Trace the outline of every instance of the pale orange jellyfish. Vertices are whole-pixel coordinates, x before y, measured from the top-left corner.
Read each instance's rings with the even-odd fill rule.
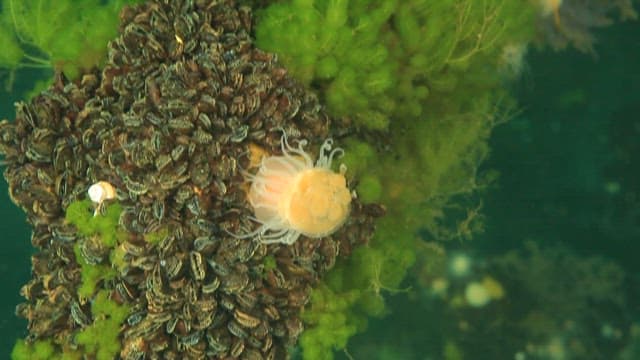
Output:
[[[274,243],[293,244],[301,234],[315,239],[332,234],[345,222],[350,210],[351,195],[346,183],[344,166],[338,174],[330,169],[334,155],[342,153],[340,148],[332,149],[333,141],[329,138],[322,144],[316,163],[302,148],[307,144],[304,140],[298,141],[298,148],[291,148],[284,133],[281,139],[282,156],[263,156],[258,172],[254,175],[246,174],[251,184],[248,194],[248,199],[254,210],[255,221],[260,224],[258,229],[241,237],[257,237],[262,243]]]

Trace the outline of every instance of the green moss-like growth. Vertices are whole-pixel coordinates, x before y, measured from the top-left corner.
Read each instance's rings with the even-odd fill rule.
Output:
[[[477,203],[473,203],[469,209],[466,202],[461,203],[456,199],[471,195],[481,189],[484,180],[476,175],[478,166],[488,153],[487,139],[494,124],[495,107],[493,97],[485,96],[471,102],[465,112],[449,115],[433,113],[433,120],[403,125],[407,133],[393,133],[394,152],[376,154],[377,161],[371,161],[371,154],[361,149],[368,148],[365,143],[354,143],[355,153],[364,155],[359,159],[368,165],[359,178],[358,194],[363,201],[380,201],[387,206],[387,215],[378,221],[376,232],[367,247],[357,248],[350,257],[342,261],[329,273],[325,282],[330,290],[325,296],[340,298],[348,294],[353,297],[351,303],[342,309],[346,324],[366,324],[367,317],[385,315],[383,294],[393,294],[406,290],[402,282],[408,270],[415,261],[419,231],[435,240],[442,240],[467,238],[478,225]],[[306,347],[313,343],[311,353],[321,352],[320,347],[327,344],[320,341],[302,343],[305,359],[314,359],[308,356]],[[327,308],[313,304],[309,311],[323,313]],[[335,342],[323,349],[326,354],[336,347]],[[347,163],[357,162],[358,156],[346,157]],[[318,329],[316,335],[329,334],[328,329]],[[326,326],[324,322],[317,322],[310,328]],[[353,329],[345,324],[346,329]]]
[[[265,273],[276,268],[277,268],[277,263],[275,257],[271,255],[268,255],[264,257],[263,262],[264,267],[263,269]]]
[[[79,360],[83,359],[83,354],[76,350],[66,350],[59,356],[59,360]]]
[[[71,203],[68,207],[66,213],[65,220],[70,223],[76,226],[80,234],[86,237],[94,236],[99,238],[104,246],[108,248],[113,248],[125,237],[125,233],[117,229],[119,226],[118,222],[122,207],[116,203],[109,204],[105,209],[104,214],[94,214],[94,204],[89,200],[84,200]],[[108,263],[102,264],[91,264],[87,262],[81,254],[80,243],[75,243],[74,248],[76,259],[81,269],[81,283],[78,289],[78,296],[82,299],[90,299],[95,291],[97,286],[100,281],[111,279],[115,277],[117,273],[115,267]],[[111,259],[115,258],[113,249]]]
[[[99,282],[105,280],[113,279],[116,275],[116,271],[108,264],[90,264],[84,260],[80,250],[80,245],[76,244],[74,247],[74,252],[78,263],[81,269],[81,282],[77,291],[80,299],[88,299],[92,297]]]
[[[55,348],[51,341],[47,340],[41,340],[30,344],[23,340],[19,340],[15,345],[11,353],[11,360],[46,360],[53,359],[55,352]]]
[[[82,200],[70,204],[67,209],[65,220],[70,223],[76,226],[78,230],[82,235],[87,236],[98,235],[106,247],[113,247],[117,244],[117,240],[125,235],[118,230],[118,224],[119,218],[122,208],[119,204],[115,203],[107,205],[104,215],[100,214],[94,216],[94,204],[89,200]]]
[[[76,350],[66,349],[56,345],[50,340],[40,340],[30,344],[22,340],[18,341],[14,347],[11,356],[13,360],[31,359],[40,360],[73,360],[81,358],[81,354],[94,356],[95,359],[114,359],[119,352],[120,348],[119,334],[121,325],[130,310],[126,305],[120,305],[109,299],[109,290],[99,290],[100,282],[115,278],[117,274],[117,267],[106,261],[96,264],[87,262],[82,253],[81,246],[81,241],[91,241],[88,237],[99,238],[103,246],[110,250],[110,261],[117,257],[114,247],[124,237],[124,232],[118,230],[118,220],[123,207],[116,203],[108,204],[102,213],[94,214],[94,206],[88,199],[71,203],[67,208],[65,220],[76,226],[79,234],[83,236],[73,247],[76,260],[81,270],[81,281],[77,290],[78,296],[81,302],[91,301],[91,308],[93,323],[76,334],[75,341],[82,349]]]
[[[46,1],[38,0],[2,0],[0,17],[0,44],[3,50],[0,54],[0,68],[13,70],[26,67],[33,68],[61,69],[71,78],[78,76],[82,70],[87,70],[98,65],[106,59],[107,42],[116,36],[118,25],[118,13],[123,5],[139,2],[139,0],[115,0],[110,1],[90,0],[77,1],[69,0]]]
[[[127,253],[123,247],[118,246],[111,251],[109,259],[113,268],[115,269],[117,273],[120,273],[128,267],[129,265],[125,258]]]
[[[93,320],[92,324],[84,328],[76,335],[75,340],[78,345],[83,347],[84,353],[94,355],[96,360],[103,360],[114,359],[119,352],[121,345],[119,339],[120,327],[123,322],[130,311],[129,307],[124,305],[120,305],[109,299],[108,291],[102,290],[96,294],[91,305],[91,309]]]
[[[50,340],[39,340],[32,343],[28,343],[24,340],[20,339],[16,343],[10,355],[11,360],[79,360],[82,358],[82,354],[75,350],[61,350]]]
[[[395,0],[377,2],[379,6],[369,6],[346,0],[334,0],[332,1],[288,1],[272,5],[259,15],[260,19],[256,32],[257,46],[279,53],[284,63],[300,81],[307,85],[316,80],[322,82],[327,89],[326,101],[333,112],[339,116],[354,115],[360,125],[370,128],[383,129],[387,126],[387,115],[391,112],[396,104],[385,95],[396,83],[397,64],[391,62],[389,49],[380,40],[380,30],[384,27],[397,5]],[[358,16],[354,17],[354,10],[358,11]]]
[[[379,179],[375,176],[368,175],[364,175],[359,179],[358,190],[358,195],[360,200],[365,203],[370,203],[379,202],[381,198],[383,190]]]
[[[329,274],[324,284],[313,290],[310,307],[305,312],[303,318],[310,327],[303,333],[300,341],[305,359],[333,359],[332,350],[343,349],[351,336],[366,329],[368,317],[385,315],[385,310],[383,294],[402,292],[408,290],[397,288],[415,259],[414,235],[403,229],[403,224],[394,224],[390,218],[385,218],[382,223],[372,242],[371,246],[359,248],[348,258],[339,263]]]
[[[370,168],[377,160],[377,156],[375,148],[371,144],[353,139],[349,139],[344,145],[344,149],[349,149],[345,153],[343,157],[340,158],[340,162],[344,163],[347,167],[347,176],[350,180],[354,178],[358,178],[370,172]]]
[[[506,44],[527,41],[532,34],[534,9],[524,0],[489,0],[485,1],[457,0],[430,1],[424,0],[343,0],[321,1],[280,1],[260,13],[256,34],[258,47],[278,53],[290,72],[305,84],[318,86],[331,112],[335,115],[352,117],[360,127],[376,130],[386,129],[395,118],[417,117],[423,115],[426,105],[425,100],[435,92],[450,92],[457,89],[462,77],[467,76],[469,67],[479,58],[488,58],[495,66],[499,61],[499,53]]]
[[[303,350],[305,359],[329,360],[332,359],[332,353],[326,350],[335,349],[341,349],[345,347],[349,338],[355,334],[358,330],[358,325],[352,322],[353,319],[345,316],[345,312],[352,306],[357,298],[357,291],[353,291],[341,294],[332,293],[332,290],[325,286],[321,286],[313,290],[312,295],[312,308],[303,314],[303,318],[306,323],[313,325],[310,329],[305,330],[300,339],[300,343]]]
[[[167,227],[162,227],[162,228],[158,230],[144,235],[144,240],[149,243],[153,245],[157,245],[159,243],[169,235],[169,231]]]

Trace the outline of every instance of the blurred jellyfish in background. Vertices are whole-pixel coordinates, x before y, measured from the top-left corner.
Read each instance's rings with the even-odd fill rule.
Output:
[[[631,0],[535,0],[540,8],[538,30],[541,41],[549,45],[555,50],[561,50],[571,46],[582,52],[595,54],[594,45],[596,41],[592,31],[596,28],[600,28],[611,25],[617,20],[625,21],[637,18],[637,14],[633,7]]]

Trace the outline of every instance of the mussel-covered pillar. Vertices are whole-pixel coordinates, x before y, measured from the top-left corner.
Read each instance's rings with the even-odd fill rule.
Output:
[[[89,358],[160,359],[208,358],[283,359],[304,328],[300,315],[314,286],[339,256],[349,256],[353,247],[366,243],[373,230],[373,218],[383,212],[377,205],[362,205],[355,196],[351,201],[348,218],[336,232],[316,239],[302,235],[292,244],[261,242],[261,232],[248,237],[258,226],[247,198],[248,176],[263,156],[282,155],[281,136],[286,133],[291,146],[304,139],[309,142],[305,148],[316,158],[325,139],[343,131],[324,111],[315,95],[297,84],[277,62],[274,55],[255,49],[250,36],[252,21],[250,9],[236,6],[233,1],[156,1],[122,10],[119,37],[110,42],[107,65],[72,82],[59,73],[52,86],[27,103],[18,103],[16,120],[0,122],[0,151],[5,157],[7,179],[13,201],[24,210],[33,228],[32,243],[35,249],[32,278],[21,290],[26,302],[18,306],[18,314],[29,321],[29,336],[15,346],[13,358]]]

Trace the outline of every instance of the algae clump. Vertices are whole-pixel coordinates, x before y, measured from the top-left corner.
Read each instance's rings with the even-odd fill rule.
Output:
[[[107,43],[116,36],[118,25],[118,13],[124,5],[139,2],[139,0],[119,0],[111,1],[89,0],[78,1],[66,0],[49,1],[35,0],[2,0],[0,16],[0,45],[3,50],[0,56],[0,69],[5,69],[13,73],[16,69],[30,68],[62,70],[68,77],[75,78],[81,73],[99,65],[106,59]]]
[[[130,310],[128,306],[124,305],[120,305],[110,299],[107,290],[101,290],[96,295],[91,305],[91,311],[94,319],[92,324],[82,329],[76,336],[76,342],[80,345],[84,347],[84,351],[89,354],[94,354],[97,360],[106,360],[115,358],[120,351],[120,328]]]
[[[100,214],[96,216],[93,215],[93,203],[89,200],[82,200],[70,204],[66,211],[65,220],[74,225],[82,235],[87,236],[98,235],[103,244],[108,247],[114,247],[117,243],[117,238],[125,236],[118,229],[119,216],[122,211],[122,207],[116,203],[111,204],[107,206],[104,215]]]
[[[115,203],[107,205],[104,215],[98,214],[94,216],[93,211],[93,203],[89,200],[82,200],[70,204],[67,209],[65,219],[68,222],[76,226],[79,233],[85,237],[75,244],[73,248],[77,262],[81,269],[81,283],[78,289],[78,294],[81,299],[87,299],[91,298],[96,288],[97,284],[101,281],[115,278],[118,265],[107,262],[103,263],[89,263],[82,254],[81,245],[83,241],[91,241],[90,237],[97,237],[97,240],[112,254],[111,261],[116,258],[117,252],[112,249],[125,238],[125,233],[118,229],[118,221],[122,208],[119,204]]]
[[[428,104],[424,101],[440,91],[451,92],[458,89],[462,78],[470,75],[469,67],[480,62],[493,67],[500,61],[499,53],[506,44],[526,42],[533,36],[534,8],[528,2],[519,0],[491,0],[481,1],[459,0],[428,1],[348,0],[318,1],[280,1],[260,12],[256,32],[256,42],[259,47],[278,53],[282,61],[298,80],[317,88],[333,115],[350,119],[359,127],[371,130],[385,130],[390,123],[399,119],[422,117]],[[453,97],[463,96],[459,93]]]

